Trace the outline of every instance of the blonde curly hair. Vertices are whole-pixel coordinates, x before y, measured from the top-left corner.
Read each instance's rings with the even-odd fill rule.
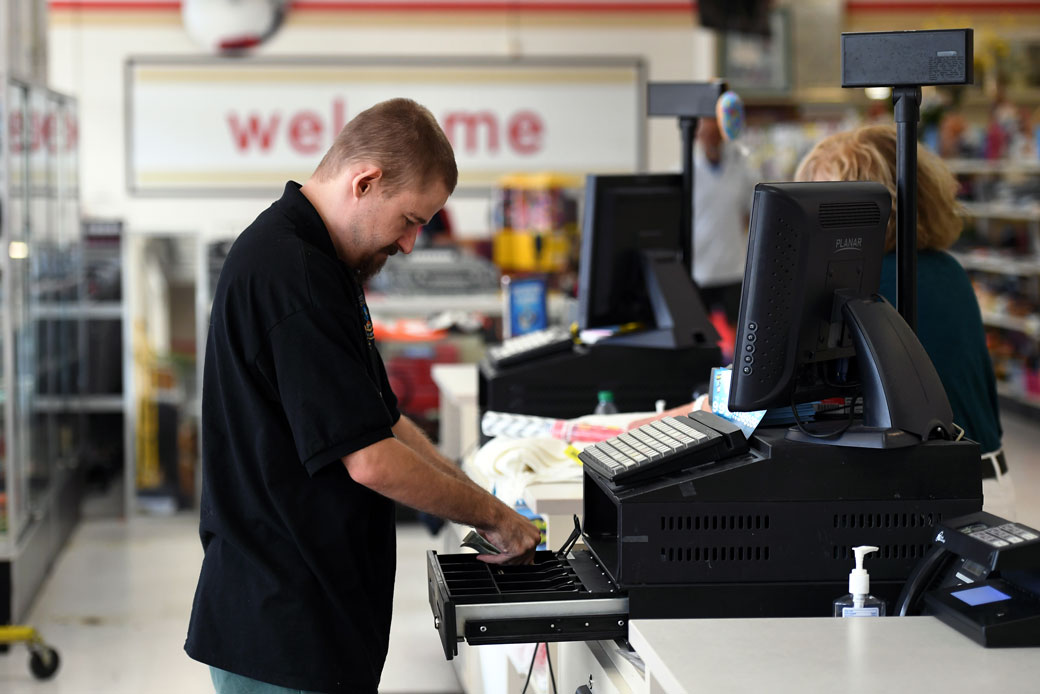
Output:
[[[894,125],[870,125],[828,136],[822,140],[802,159],[795,173],[795,181],[877,181],[888,189],[892,199],[892,210],[886,233],[885,252],[893,251],[896,243],[896,153],[897,133]],[[917,207],[917,248],[945,250],[951,247],[963,229],[962,205],[956,200],[957,181],[940,157],[918,144]]]

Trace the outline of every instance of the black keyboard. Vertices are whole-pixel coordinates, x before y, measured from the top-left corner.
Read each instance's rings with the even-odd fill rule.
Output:
[[[742,430],[731,422],[712,413],[697,410],[687,416],[667,417],[654,421],[609,439],[587,447],[578,456],[586,467],[618,485],[629,484],[746,452],[748,445]]]
[[[502,344],[488,348],[487,355],[490,364],[497,367],[503,367],[536,358],[560,352],[569,351],[573,345],[573,337],[568,329],[557,326],[506,339]]]

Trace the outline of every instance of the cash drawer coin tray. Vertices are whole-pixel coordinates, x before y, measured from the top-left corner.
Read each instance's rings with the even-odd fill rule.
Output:
[[[466,641],[471,645],[611,639],[627,637],[628,599],[587,549],[577,549],[562,556],[550,551],[537,552],[532,565],[499,565],[483,563],[473,554],[443,555],[431,550],[427,552],[429,599],[446,658],[450,660],[458,653],[458,641]]]

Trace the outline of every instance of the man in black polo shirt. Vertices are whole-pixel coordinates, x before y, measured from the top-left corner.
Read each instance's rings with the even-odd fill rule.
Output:
[[[411,252],[419,229],[442,207],[458,181],[452,148],[430,112],[408,99],[394,99],[365,110],[345,126],[311,178],[303,186],[289,181],[282,196],[242,233],[229,252],[216,287],[206,351],[203,393],[203,487],[200,532],[205,554],[184,649],[193,658],[210,665],[217,692],[376,692],[388,645],[396,557],[393,501],[479,528],[504,553],[486,562],[529,562],[539,537],[535,526],[467,479],[399,410],[376,346],[361,284],[398,251]]]

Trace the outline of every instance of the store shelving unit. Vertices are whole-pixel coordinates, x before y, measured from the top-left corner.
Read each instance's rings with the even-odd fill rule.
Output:
[[[1040,161],[951,159],[946,162],[962,182],[967,193],[964,203],[966,218],[965,233],[955,255],[972,276],[979,299],[984,324],[987,328],[991,352],[998,377],[998,392],[1005,405],[1027,409],[1031,415],[1040,411]]]
[[[965,158],[946,158],[946,163],[955,174],[988,174],[1002,176],[1021,174],[1035,175],[1040,173],[1040,160],[996,160]]]
[[[124,516],[131,512],[131,478],[133,459],[129,441],[130,400],[127,389],[126,309],[124,299],[125,273],[123,224],[117,220],[92,220],[83,222],[83,259],[80,277],[80,292],[75,311],[80,323],[80,350],[84,364],[76,404],[82,414],[86,427],[81,459],[89,485],[89,494],[84,513],[101,516]]]
[[[225,237],[200,238],[196,244],[196,266],[197,270],[195,302],[196,350],[196,378],[194,401],[191,406],[191,411],[198,423],[197,448],[196,452],[199,463],[195,471],[196,507],[201,506],[202,444],[203,433],[201,424],[205,353],[213,298],[218,278],[226,257],[235,237]]]
[[[0,86],[3,108],[0,112],[0,210],[0,345],[0,418],[0,623],[5,624],[23,617],[50,565],[78,519],[83,483],[81,456],[86,428],[79,399],[84,370],[79,309],[82,256],[79,227],[78,152],[78,123],[76,105],[73,99],[32,83],[4,77]]]

